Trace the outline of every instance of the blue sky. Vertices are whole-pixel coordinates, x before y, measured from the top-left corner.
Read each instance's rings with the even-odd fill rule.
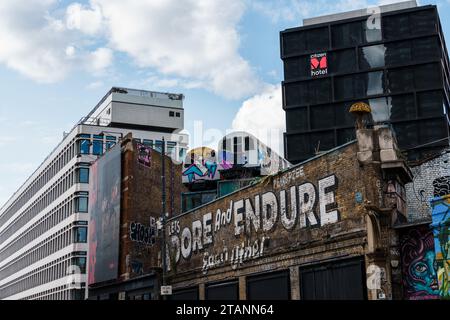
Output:
[[[301,25],[302,19],[329,13],[350,10],[393,1],[349,0],[130,0],[78,0],[0,0],[0,11],[0,203],[0,207],[37,167],[60,140],[64,131],[69,131],[76,121],[85,115],[112,86],[119,86],[158,91],[181,93],[185,95],[185,127],[192,134],[195,121],[203,121],[203,129],[217,129],[224,133],[226,129],[245,129],[257,134],[260,129],[284,129],[284,115],[282,111],[279,85],[283,77],[282,63],[279,57],[279,31]],[[450,31],[450,0],[420,1],[420,4],[437,4],[448,42]],[[265,141],[277,148],[279,140]]]

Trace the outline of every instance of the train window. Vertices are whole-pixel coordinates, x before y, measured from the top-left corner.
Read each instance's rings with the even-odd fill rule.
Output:
[[[245,137],[245,151],[249,151],[250,149],[250,139],[247,135],[247,137]]]

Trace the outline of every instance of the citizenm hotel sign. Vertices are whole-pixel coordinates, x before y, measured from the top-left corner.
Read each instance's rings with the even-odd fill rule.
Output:
[[[315,77],[328,74],[328,66],[327,53],[320,53],[318,54],[313,54],[310,56],[311,74],[312,77]]]
[[[189,270],[201,270],[205,274],[214,269],[223,267],[235,269],[269,254],[271,250],[289,249],[293,235],[309,229],[315,229],[334,224],[340,220],[340,214],[336,197],[338,179],[335,174],[330,174],[315,180],[306,177],[303,167],[298,167],[271,177],[266,181],[248,187],[230,195],[168,221],[167,230],[167,258],[168,271],[184,269]]]

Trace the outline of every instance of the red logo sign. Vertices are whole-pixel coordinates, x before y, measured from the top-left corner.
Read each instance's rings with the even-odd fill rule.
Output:
[[[315,54],[311,55],[310,59],[311,65],[311,76],[313,77],[322,75],[326,75],[328,72],[327,73],[328,64],[327,59],[327,55],[326,53],[322,53],[320,54]]]

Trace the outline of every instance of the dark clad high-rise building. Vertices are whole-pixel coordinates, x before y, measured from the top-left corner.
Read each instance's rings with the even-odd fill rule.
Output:
[[[331,149],[355,138],[354,119],[348,110],[354,102],[364,102],[370,105],[372,112],[372,124],[392,123],[400,148],[406,153],[409,160],[418,160],[449,145],[449,106],[450,88],[448,55],[437,9],[434,5],[417,7],[414,0],[401,3],[380,7],[381,14],[373,15],[374,11],[366,9],[305,20],[304,26],[281,31],[281,57],[284,63],[283,106],[286,113],[285,156],[291,163],[297,163],[313,156],[319,151]]]

